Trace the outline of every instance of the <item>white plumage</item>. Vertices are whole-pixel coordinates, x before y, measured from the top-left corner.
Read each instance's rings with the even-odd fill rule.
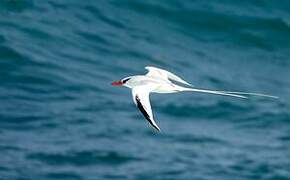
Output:
[[[136,105],[148,121],[153,127],[159,131],[160,129],[154,119],[150,103],[149,96],[150,92],[159,93],[175,93],[185,91],[198,92],[214,94],[226,96],[229,96],[241,98],[249,98],[245,95],[263,96],[264,97],[277,98],[276,96],[272,96],[264,94],[256,93],[237,92],[231,91],[218,91],[202,89],[192,88],[192,85],[176,75],[172,73],[162,69],[148,66],[144,68],[148,70],[148,73],[144,75],[139,75],[127,77],[119,81],[111,83],[115,86],[124,86],[132,89],[133,100]],[[173,82],[175,81],[190,87],[183,87],[178,85]]]

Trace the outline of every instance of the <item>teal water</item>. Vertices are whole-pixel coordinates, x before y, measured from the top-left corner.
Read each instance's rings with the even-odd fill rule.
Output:
[[[49,0],[45,1],[31,0],[0,0],[0,7],[0,161],[0,179],[174,179],[226,180],[239,179],[290,179],[290,50],[290,3],[286,0],[256,0],[234,1],[224,0],[202,1],[175,0],[167,1],[125,1],[114,0],[110,1]],[[171,94],[151,94],[154,115],[161,128],[161,132],[154,131],[133,104],[130,91],[125,88],[114,88],[109,85],[113,81],[133,74],[144,74],[146,65],[161,67],[173,72],[200,88],[219,89],[266,93],[279,96],[279,100],[259,98],[252,98],[248,100],[193,93]]]

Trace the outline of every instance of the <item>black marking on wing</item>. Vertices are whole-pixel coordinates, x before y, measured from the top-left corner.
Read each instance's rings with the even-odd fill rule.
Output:
[[[159,129],[160,128],[156,127],[157,126],[153,124],[152,120],[151,120],[149,115],[144,108],[140,101],[139,97],[137,96],[135,97],[137,104],[137,106],[141,112],[148,121],[153,127],[159,131]]]

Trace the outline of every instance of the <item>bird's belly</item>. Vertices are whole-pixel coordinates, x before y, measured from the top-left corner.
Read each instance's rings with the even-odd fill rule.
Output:
[[[180,91],[173,85],[161,85],[163,86],[159,86],[155,89],[151,91],[153,92],[158,93],[175,93]]]

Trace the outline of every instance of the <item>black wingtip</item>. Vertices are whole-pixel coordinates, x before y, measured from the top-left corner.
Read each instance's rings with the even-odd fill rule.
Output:
[[[161,131],[159,127],[154,125],[153,126],[159,133]]]
[[[155,122],[151,120],[149,115],[146,111],[142,105],[138,96],[135,97],[135,98],[137,105],[138,109],[139,109],[146,119],[150,124],[152,126],[158,131],[160,131],[160,128],[154,123]]]

